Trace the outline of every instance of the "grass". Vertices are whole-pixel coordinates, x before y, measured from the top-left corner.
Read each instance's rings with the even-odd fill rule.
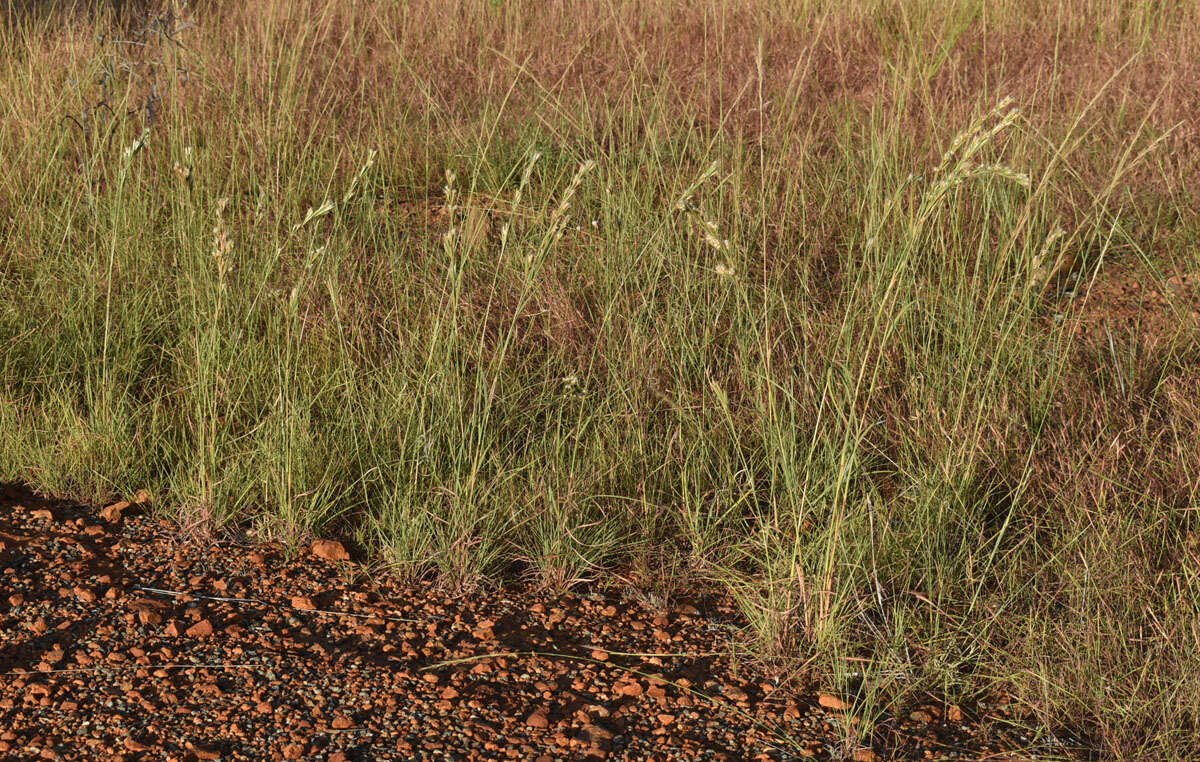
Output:
[[[249,524],[260,537],[294,543],[316,534],[351,535],[396,573],[455,585],[522,575],[555,587],[627,577],[660,602],[686,586],[716,586],[737,598],[755,655],[831,688],[859,687],[867,721],[928,691],[952,701],[1005,693],[1025,709],[1036,735],[1066,724],[1087,730],[1113,759],[1186,758],[1200,735],[1200,487],[1197,322],[1187,307],[1120,310],[1105,288],[1120,266],[1150,290],[1199,267],[1197,10],[1189,3],[1025,3],[735,0],[716,4],[575,0],[546,7],[520,2],[257,1],[159,5],[142,16],[65,8],[10,16],[0,40],[0,430],[0,478],[23,480],[46,492],[99,502],[147,488],[182,525],[209,532]]]

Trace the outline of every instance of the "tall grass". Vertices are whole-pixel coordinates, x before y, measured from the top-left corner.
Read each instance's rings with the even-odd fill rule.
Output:
[[[1088,343],[1063,283],[1102,285],[1114,261],[1163,276],[1197,266],[1195,71],[1171,63],[1196,52],[1189,4],[1116,8],[1105,4],[724,3],[719,5],[566,3],[536,13],[524,4],[263,3],[247,8],[218,3],[167,6],[124,37],[95,36],[115,19],[82,21],[65,11],[23,19],[0,36],[1,141],[8,169],[0,183],[0,478],[23,479],[48,492],[96,501],[148,487],[182,524],[210,531],[247,524],[261,537],[295,543],[314,533],[350,534],[398,574],[459,584],[521,575],[558,588],[591,580],[632,579],[660,604],[681,586],[712,585],[736,597],[757,656],[859,695],[868,720],[928,690],[953,700],[1003,692],[1023,703],[1045,732],[1064,724],[1087,728],[1115,757],[1183,757],[1198,723],[1196,329],[1184,313],[1168,336],[1109,330],[1106,344]]]

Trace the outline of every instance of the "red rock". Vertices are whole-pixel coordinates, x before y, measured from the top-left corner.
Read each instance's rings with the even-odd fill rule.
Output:
[[[156,625],[162,623],[162,617],[157,613],[148,609],[140,609],[138,612],[139,621],[144,625]]]
[[[122,512],[130,507],[131,503],[127,501],[120,501],[100,510],[100,516],[110,523],[116,523],[122,518]]]
[[[955,705],[951,705],[946,710],[946,719],[951,722],[962,722],[964,718],[963,712],[959,706]]]
[[[841,711],[847,709],[848,704],[836,696],[827,694],[820,694],[818,698],[818,704],[824,708],[835,711]]]
[[[596,649],[592,651],[590,655],[592,659],[603,662],[609,660],[609,653],[601,649]]]
[[[638,681],[630,681],[619,685],[616,689],[616,694],[629,697],[638,697],[642,695],[644,691],[643,687]]]
[[[332,720],[331,727],[335,729],[347,729],[354,726],[354,722],[344,715],[339,715]]]
[[[15,593],[17,594],[10,595],[8,599],[10,606],[15,607],[22,605],[24,602],[24,596],[19,593]]]
[[[852,758],[856,762],[879,762],[880,758],[876,753],[869,749],[860,749],[855,751]]]
[[[32,518],[37,519],[53,520],[53,514],[47,509],[42,508],[38,509],[34,509],[31,513]]]
[[[171,637],[178,637],[182,631],[180,625],[176,620],[172,620],[165,628],[165,634]]]
[[[526,720],[526,724],[535,728],[544,729],[549,727],[549,720],[545,710],[535,710]]]
[[[317,557],[325,560],[334,561],[349,561],[350,557],[341,542],[330,540],[315,540],[310,547],[310,552]]]
[[[798,705],[793,703],[786,708],[783,714],[784,720],[794,720],[798,719],[802,716],[802,712]]]
[[[451,700],[457,698],[459,695],[459,693],[454,687],[448,686],[440,693],[441,698],[447,700]]]
[[[615,734],[606,727],[589,722],[585,722],[582,732],[585,734],[593,746],[606,746],[611,742]]]
[[[214,630],[210,620],[203,619],[198,622],[187,629],[186,634],[190,637],[206,637],[212,635]]]
[[[194,747],[191,751],[194,756],[199,760],[215,760],[220,759],[220,753],[216,751],[206,749],[199,747]]]
[[[257,551],[252,551],[247,556],[247,560],[251,563],[257,566],[263,566],[265,563],[265,558],[261,552]]]
[[[422,676],[422,678],[424,681],[431,684],[435,684],[439,682],[439,676],[433,673],[427,673]]]
[[[672,724],[676,719],[675,715],[667,714],[658,714],[656,718],[660,724],[664,726]]]
[[[261,714],[268,714],[273,713],[274,709],[269,703],[265,702],[260,702],[255,706],[255,711]]]
[[[27,623],[27,627],[36,634],[39,635],[44,634],[49,628],[44,618],[39,617],[38,619],[31,623]]]
[[[73,591],[77,598],[84,603],[90,603],[96,600],[96,594],[90,589],[79,586],[76,586]]]
[[[739,687],[731,684],[724,685],[723,691],[726,697],[736,702],[743,702],[748,701],[749,698],[747,693]]]
[[[348,757],[344,753],[339,751],[331,754],[328,758],[328,762],[348,762]]]
[[[150,751],[152,747],[141,743],[131,737],[127,737],[124,741],[123,744],[126,749],[133,752],[141,752]]]
[[[484,626],[480,625],[472,631],[472,636],[479,640],[494,640],[496,636],[492,627],[490,626]]]
[[[293,596],[291,599],[291,604],[293,608],[300,610],[315,610],[316,606],[314,602],[310,597],[304,596]]]
[[[305,750],[304,746],[297,744],[290,744],[283,747],[282,752],[284,759],[291,760],[300,759],[304,754]]]
[[[148,490],[143,488],[138,490],[134,497],[134,503],[141,505],[151,503],[152,501],[152,495]]]

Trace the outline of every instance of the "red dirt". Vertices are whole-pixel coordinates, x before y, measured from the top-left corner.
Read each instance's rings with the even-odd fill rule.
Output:
[[[41,499],[11,486],[0,504],[0,757],[16,759],[654,759],[726,759],[871,758],[980,758],[1010,745],[957,707],[924,706],[902,721],[881,722],[874,747],[881,757],[840,740],[859,722],[841,700],[812,690],[800,696],[755,666],[730,660],[732,626],[740,624],[729,601],[700,597],[658,613],[613,589],[556,595],[509,588],[458,596],[371,579],[329,543],[289,560],[278,546],[218,542],[181,544],[177,527],[142,514],[138,504],[108,511]]]
[[[1172,340],[1181,336],[1194,338],[1200,334],[1200,273],[1181,269],[1166,277],[1155,276],[1144,268],[1127,265],[1115,265],[1104,268],[1094,279],[1083,277],[1067,293],[1078,293],[1077,304],[1068,299],[1064,310],[1068,315],[1079,315],[1078,334],[1103,344],[1109,333],[1135,337],[1141,341],[1153,343]]]

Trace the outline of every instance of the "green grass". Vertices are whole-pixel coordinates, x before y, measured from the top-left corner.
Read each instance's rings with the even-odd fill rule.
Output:
[[[1038,11],[1017,4],[743,3],[707,9],[582,2],[537,15],[523,4],[261,3],[251,11],[211,2],[121,36],[95,37],[113,21],[62,13],[26,18],[0,35],[0,431],[0,477],[97,503],[147,487],[180,523],[214,531],[240,524],[290,544],[320,533],[354,537],[397,574],[458,584],[523,575],[554,587],[635,576],[654,600],[695,584],[729,590],[744,611],[756,655],[833,687],[862,683],[866,722],[927,690],[952,701],[1005,692],[1029,710],[1037,733],[1065,724],[1087,729],[1113,758],[1185,758],[1198,740],[1200,589],[1196,324],[1183,312],[1165,333],[1110,322],[1104,342],[1086,342],[1073,330],[1086,316],[1060,288],[1071,257],[1079,291],[1104,282],[1113,262],[1136,266],[1150,284],[1199,267],[1194,71],[1172,65],[1196,52],[1189,4],[1066,3]]]

